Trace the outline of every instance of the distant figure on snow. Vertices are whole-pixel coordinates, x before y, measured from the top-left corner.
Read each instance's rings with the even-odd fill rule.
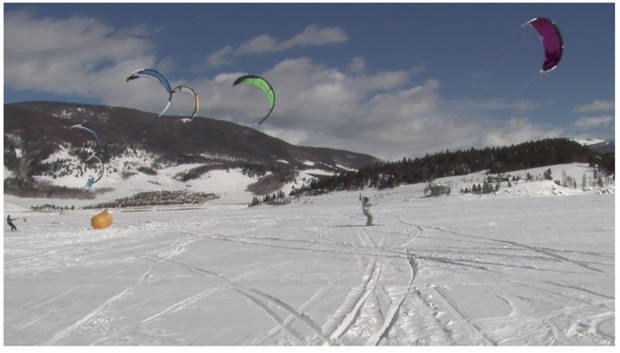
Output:
[[[17,218],[13,219],[12,219],[9,214],[7,217],[7,224],[11,227],[11,231],[17,230],[16,226],[11,222],[17,220]]]
[[[27,219],[24,215],[23,220],[25,224],[27,221]]]
[[[93,176],[89,175],[86,186],[85,187],[86,190],[89,190],[93,185],[95,180]]]
[[[371,213],[369,212],[371,204],[370,205],[368,197],[364,197],[362,201],[362,209],[364,214],[367,218],[368,219],[366,225],[368,226],[373,225],[373,217]]]

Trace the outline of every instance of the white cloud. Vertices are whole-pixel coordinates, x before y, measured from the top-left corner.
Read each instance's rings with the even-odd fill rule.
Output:
[[[365,59],[361,57],[354,57],[348,67],[348,71],[353,72],[359,72],[363,71],[366,67]]]
[[[279,43],[277,40],[266,34],[261,35],[241,44],[235,53],[238,55],[253,54],[257,54],[267,52],[283,51],[295,47],[319,46],[346,42],[348,38],[347,34],[341,29],[337,27],[333,27],[320,29],[315,25],[310,25],[302,32],[289,39]]]
[[[604,115],[606,116],[592,117],[583,117],[577,120],[574,124],[575,127],[586,129],[599,128],[605,127],[609,126],[613,119],[612,115]]]
[[[595,100],[593,103],[579,106],[574,106],[576,107],[572,110],[575,112],[586,112],[605,111],[614,110],[615,108],[615,102],[613,101],[607,101]]]
[[[417,75],[425,71],[429,63],[425,62],[423,63],[422,63],[413,67],[410,71],[412,74]]]
[[[523,100],[518,102],[510,103],[504,100],[496,99],[492,99],[484,101],[476,101],[469,99],[464,99],[451,102],[450,103],[455,109],[468,110],[518,110],[523,111],[528,110],[532,110],[538,107],[539,104]]]
[[[387,71],[370,74],[363,70],[351,73],[303,57],[281,61],[265,72],[258,73],[269,80],[276,92],[276,107],[270,117],[259,127],[257,123],[268,113],[268,103],[262,91],[250,85],[232,86],[232,82],[245,72],[221,72],[211,78],[196,74],[193,80],[171,80],[170,85],[186,84],[194,88],[200,97],[200,108],[198,116],[230,121],[255,128],[293,144],[341,149],[370,154],[387,160],[400,159],[404,156],[413,157],[448,149],[504,145],[560,135],[560,129],[535,123],[524,117],[517,117],[503,122],[497,119],[490,123],[475,114],[482,109],[531,109],[537,105],[530,102],[507,103],[500,101],[475,102],[471,101],[458,102],[470,108],[463,114],[452,114],[444,109],[447,104],[440,95],[440,82],[436,80],[413,81],[414,70]],[[168,94],[155,80],[141,79],[125,82],[127,75],[138,68],[173,64],[172,59],[159,60],[153,53],[153,44],[138,25],[121,33],[96,19],[76,17],[63,20],[36,19],[27,12],[5,14],[5,86],[18,90],[35,90],[59,94],[68,94],[97,99],[103,104],[126,107],[157,113],[165,106]],[[279,48],[335,42],[340,38],[337,31],[322,32],[314,27],[286,41],[270,43],[269,39],[254,42],[246,48]],[[193,110],[191,95],[176,95],[166,115],[188,115]],[[223,48],[216,57],[222,60],[234,50]],[[361,60],[357,60],[357,69],[361,68]],[[105,68],[97,69],[104,61]]]
[[[299,129],[298,130],[292,129],[282,129],[267,127],[262,131],[271,136],[285,141],[291,144],[296,145],[308,139],[308,134],[306,131]]]
[[[246,55],[283,51],[296,47],[321,46],[325,45],[342,43],[348,41],[348,35],[341,29],[337,27],[331,27],[320,29],[315,25],[310,25],[300,33],[287,40],[280,42],[267,34],[260,35],[243,43],[235,51],[229,46],[210,54],[207,60],[210,67],[218,67],[224,64],[230,64],[232,60],[228,59],[231,54],[238,55]]]
[[[254,38],[248,41],[241,44],[238,48],[236,52],[237,55],[248,54],[256,54],[266,52],[277,51],[281,50],[276,40],[270,36],[265,34]]]
[[[533,140],[537,140],[549,137],[561,137],[564,132],[561,128],[546,126],[543,124],[532,122],[523,118],[510,118],[507,123],[500,126],[487,129],[480,142],[485,146],[505,146]]]
[[[147,26],[143,24],[139,24],[132,27],[127,28],[123,29],[117,31],[116,34],[118,37],[130,37],[147,36],[151,34],[151,32],[147,27]]]
[[[164,59],[158,60],[155,66],[156,66],[158,71],[162,73],[164,73],[172,71],[176,68],[176,64],[174,59],[171,57],[165,57]]]
[[[211,54],[207,58],[207,65],[211,68],[216,68],[220,67],[224,65],[228,65],[232,63],[230,56],[233,51],[232,47],[228,46],[219,50],[218,50]]]
[[[324,45],[342,43],[348,41],[348,36],[342,29],[335,27],[320,29],[315,25],[310,25],[301,33],[296,35],[292,38],[282,43],[279,47],[283,50],[298,46],[302,47],[309,46],[320,46]]]
[[[85,17],[72,17],[67,19],[35,18],[34,12],[6,12],[4,20],[4,52],[5,56],[4,69],[4,85],[17,90],[30,90],[51,92],[59,94],[74,94],[91,98],[106,96],[118,86],[124,84],[126,75],[139,68],[153,66],[157,61],[152,51],[154,45],[149,40],[130,36],[130,33],[144,35],[146,29],[138,26],[118,31],[96,19]]]
[[[342,43],[348,40],[347,34],[341,29],[337,27],[331,27],[320,29],[315,25],[310,25],[300,33],[285,41],[279,42],[268,34],[262,34],[243,43],[235,50],[230,46],[217,50],[207,56],[205,63],[208,68],[218,68],[223,66],[232,64],[231,56],[259,54],[267,52],[281,52],[296,47],[318,46]],[[201,65],[194,65],[192,71],[201,71],[205,68]]]

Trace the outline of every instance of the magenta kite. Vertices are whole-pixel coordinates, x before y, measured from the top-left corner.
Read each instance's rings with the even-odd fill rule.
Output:
[[[556,68],[562,57],[564,47],[562,37],[556,24],[549,19],[541,17],[536,17],[521,26],[531,25],[537,32],[543,45],[544,53],[544,60],[540,72],[545,73],[553,70]]]

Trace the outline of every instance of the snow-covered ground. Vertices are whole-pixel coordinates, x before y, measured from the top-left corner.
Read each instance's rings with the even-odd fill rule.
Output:
[[[31,212],[27,206],[53,202],[5,196],[4,213],[18,218],[16,233],[4,228],[4,345],[35,345],[431,345],[615,345],[615,186],[581,188],[582,175],[592,172],[585,164],[570,164],[512,172],[523,177],[527,171],[536,177],[551,167],[554,180],[561,179],[562,170],[577,180],[577,190],[558,186],[551,181],[519,182],[490,195],[460,194],[459,188],[484,181],[481,173],[437,180],[454,185],[450,196],[423,198],[424,183],[383,190],[365,189],[362,194],[370,197],[376,226],[366,227],[359,200],[360,192],[341,192],[296,200],[285,206],[227,207],[236,197],[249,202],[236,188],[248,182],[233,171],[216,173],[195,184],[213,190],[231,197],[208,202],[200,210],[145,212],[112,212],[113,224],[104,230],[90,230],[90,220],[97,210],[77,210],[65,215]]]

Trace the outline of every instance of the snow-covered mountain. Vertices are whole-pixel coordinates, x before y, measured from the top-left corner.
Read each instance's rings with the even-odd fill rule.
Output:
[[[594,138],[590,138],[582,139],[572,138],[572,140],[581,144],[588,147],[594,151],[601,154],[611,153],[615,153],[615,139],[607,140],[598,139]]]
[[[81,204],[114,200],[131,192],[144,192],[169,190],[208,191],[219,195],[223,185],[203,186],[203,182],[218,174],[226,174],[224,183],[235,184],[235,190],[228,193],[246,195],[231,201],[246,203],[253,199],[247,195],[265,195],[282,189],[284,184],[301,185],[308,174],[330,174],[357,169],[382,161],[369,155],[336,149],[295,146],[251,128],[224,121],[200,117],[191,121],[175,117],[159,118],[154,114],[118,107],[57,102],[25,102],[5,105],[4,130],[4,176],[25,179],[32,177],[51,186],[83,189],[89,175],[98,176],[102,169],[99,163],[82,163],[83,155],[94,148],[94,139],[85,131],[69,130],[70,126],[81,123],[94,129],[102,143],[96,154],[103,163],[104,175],[92,190],[96,198],[77,200]],[[242,180],[241,185],[234,178]]]
[[[56,102],[25,102],[5,105],[4,129],[5,137],[4,152],[6,165],[13,173],[21,166],[16,162],[18,151],[30,161],[27,165],[38,163],[64,147],[84,145],[91,142],[86,131],[69,130],[70,125],[81,123],[95,130],[101,142],[101,149],[97,154],[107,160],[120,155],[127,150],[144,150],[153,157],[158,164],[219,163],[237,164],[244,163],[260,164],[266,167],[279,166],[271,169],[305,169],[309,162],[322,169],[334,170],[356,169],[382,161],[372,156],[343,150],[298,146],[290,144],[251,128],[224,121],[200,117],[190,121],[177,117],[159,118],[154,114],[126,108]]]
[[[611,139],[613,140],[604,141],[602,142],[589,145],[587,146],[596,152],[602,154],[610,153],[614,153],[615,155],[615,139]]]
[[[586,146],[592,145],[600,143],[605,142],[605,140],[593,138],[584,138],[586,139],[580,138],[569,138],[572,140]]]

